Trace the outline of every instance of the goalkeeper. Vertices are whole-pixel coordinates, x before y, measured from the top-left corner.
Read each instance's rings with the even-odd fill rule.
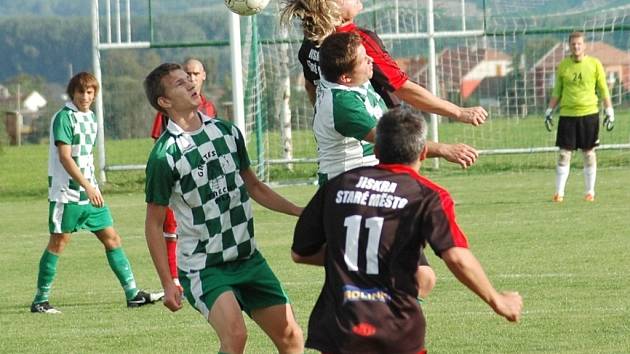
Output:
[[[560,107],[560,115],[557,132],[556,144],[559,148],[559,156],[556,169],[556,190],[552,200],[556,202],[563,202],[565,186],[569,175],[571,155],[574,150],[581,149],[584,157],[584,173],[585,189],[584,200],[594,202],[595,194],[596,168],[597,167],[595,149],[599,144],[599,112],[597,91],[605,107],[605,118],[603,123],[607,131],[614,129],[614,112],[605,78],[605,72],[600,61],[585,54],[584,34],[580,32],[572,32],[569,37],[571,55],[563,59],[559,64],[556,71],[556,79],[549,105],[545,113],[545,126],[551,131],[553,110],[559,103]]]

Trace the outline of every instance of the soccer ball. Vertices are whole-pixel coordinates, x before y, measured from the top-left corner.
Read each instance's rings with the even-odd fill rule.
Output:
[[[227,7],[233,12],[239,15],[244,16],[250,16],[261,12],[268,4],[270,0],[224,0]]]

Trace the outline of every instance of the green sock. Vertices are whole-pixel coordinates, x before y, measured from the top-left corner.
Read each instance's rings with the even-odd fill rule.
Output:
[[[46,248],[41,257],[39,265],[39,270],[37,284],[37,292],[33,302],[38,303],[48,301],[51,288],[53,282],[56,275],[56,269],[59,256],[50,252]]]
[[[106,252],[107,259],[112,270],[114,272],[125,292],[126,299],[129,300],[134,298],[138,292],[130,264],[121,246],[120,247]]]

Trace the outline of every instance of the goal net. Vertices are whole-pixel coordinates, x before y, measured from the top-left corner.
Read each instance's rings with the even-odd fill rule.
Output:
[[[548,0],[511,1],[505,0],[445,0],[434,3],[436,81],[437,95],[462,106],[483,106],[490,114],[490,119],[482,127],[474,127],[439,118],[438,141],[453,143],[466,143],[482,151],[482,156],[471,172],[490,170],[517,170],[554,167],[555,133],[544,129],[543,116],[554,82],[556,65],[568,53],[567,38],[570,32],[578,30],[586,34],[587,54],[599,58],[604,65],[617,117],[616,128],[611,132],[600,129],[601,150],[599,157],[599,166],[629,165],[629,156],[620,149],[630,147],[630,94],[630,6],[623,0],[552,1]],[[245,117],[249,154],[261,177],[271,181],[314,178],[316,169],[316,147],[311,128],[313,112],[305,91],[302,70],[297,58],[302,36],[298,23],[285,29],[278,24],[281,1],[272,1],[264,12],[254,17],[241,17],[242,58],[245,95]],[[145,37],[157,51],[141,54],[145,62],[153,64],[158,61],[180,61],[189,56],[201,57],[207,67],[206,93],[216,104],[222,117],[230,118],[231,89],[228,44],[227,10],[220,0],[188,0],[177,6],[166,0],[152,0],[150,9],[142,8],[146,25],[137,25],[132,31]],[[387,1],[363,0],[364,9],[356,20],[359,25],[377,31],[390,53],[413,80],[429,88],[427,0],[399,0]],[[106,75],[120,71],[114,51],[107,51],[103,66],[106,101],[117,103],[117,96],[123,101],[139,90],[130,81],[110,82]],[[119,128],[119,138],[138,137],[129,131],[149,127]],[[445,172],[459,167],[443,162],[439,168]],[[139,106],[146,112],[152,111],[141,102]]]

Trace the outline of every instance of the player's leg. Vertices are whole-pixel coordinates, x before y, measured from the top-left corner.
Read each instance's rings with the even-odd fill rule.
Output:
[[[418,267],[416,273],[416,278],[418,286],[418,299],[422,301],[427,298],[430,293],[434,287],[436,282],[436,277],[435,273],[432,268],[431,268],[424,252],[424,248],[421,248],[419,262]]]
[[[304,347],[303,335],[301,330],[294,317],[293,312],[289,304],[282,304],[256,309],[251,311],[252,318],[265,332],[271,338],[279,353],[303,353]]]
[[[113,227],[113,221],[108,206],[98,208],[90,206],[84,227],[93,232],[99,240],[104,246],[107,259],[111,269],[113,271],[123,288],[127,302],[127,307],[136,307],[152,303],[161,299],[164,293],[147,293],[138,289],[135,280],[130,263],[122,247],[122,241],[119,235]]]
[[[62,253],[70,239],[70,233],[61,233],[57,234],[50,234],[49,242],[40,259],[37,281],[37,289],[36,294],[31,306],[31,312],[36,313],[42,313],[55,314],[60,312],[49,304],[49,299],[51,288],[57,272],[57,265],[60,254]]]
[[[265,332],[273,342],[279,353],[303,353],[304,349],[303,333],[295,319],[286,294],[280,282],[273,272],[264,258],[260,253],[256,252],[244,265],[247,269],[247,277],[242,280],[243,287],[239,288],[237,295],[243,308],[250,316]]]
[[[577,130],[577,117],[565,117],[561,116],[559,119],[556,140],[556,144],[559,148],[558,160],[556,165],[555,192],[552,200],[555,202],[562,202],[564,197],[566,184],[570,173],[570,165],[572,150],[576,150]]]
[[[436,277],[435,273],[431,267],[423,265],[419,265],[416,273],[416,277],[418,284],[418,298],[422,301],[426,299],[434,287],[436,283]]]
[[[584,161],[584,165],[583,169],[584,173],[585,193],[585,197],[584,197],[586,201],[594,201],[595,193],[595,186],[597,169],[597,165],[596,154],[594,148],[589,150],[583,150]]]
[[[49,202],[49,227],[50,235],[48,244],[40,259],[37,282],[37,291],[31,307],[31,312],[38,313],[61,313],[49,304],[49,297],[53,281],[56,276],[58,259],[61,254],[70,240],[70,233],[76,231],[81,215],[81,208],[73,204],[66,204],[54,202]]]
[[[231,291],[225,291],[217,297],[212,306],[207,319],[210,324],[216,332],[220,342],[220,352],[234,354],[239,354],[244,352],[247,336],[247,332],[240,306],[233,292]]]
[[[569,176],[570,170],[570,164],[572,152],[561,148],[559,151],[556,169],[556,176],[555,185],[556,187],[554,196],[553,201],[558,202],[562,202],[564,197],[566,184]]]
[[[163,226],[163,232],[165,239],[166,243],[169,268],[173,280],[177,286],[181,287],[178,276],[177,262],[176,259],[177,237],[176,233],[177,225],[173,211],[168,207],[167,210]]]
[[[577,144],[578,148],[582,149],[584,160],[583,169],[584,173],[585,191],[584,197],[586,201],[594,201],[595,193],[595,186],[597,165],[596,156],[594,148],[599,144],[598,131],[599,133],[599,116],[597,113],[592,115],[586,116],[579,119],[578,128],[578,139]]]

